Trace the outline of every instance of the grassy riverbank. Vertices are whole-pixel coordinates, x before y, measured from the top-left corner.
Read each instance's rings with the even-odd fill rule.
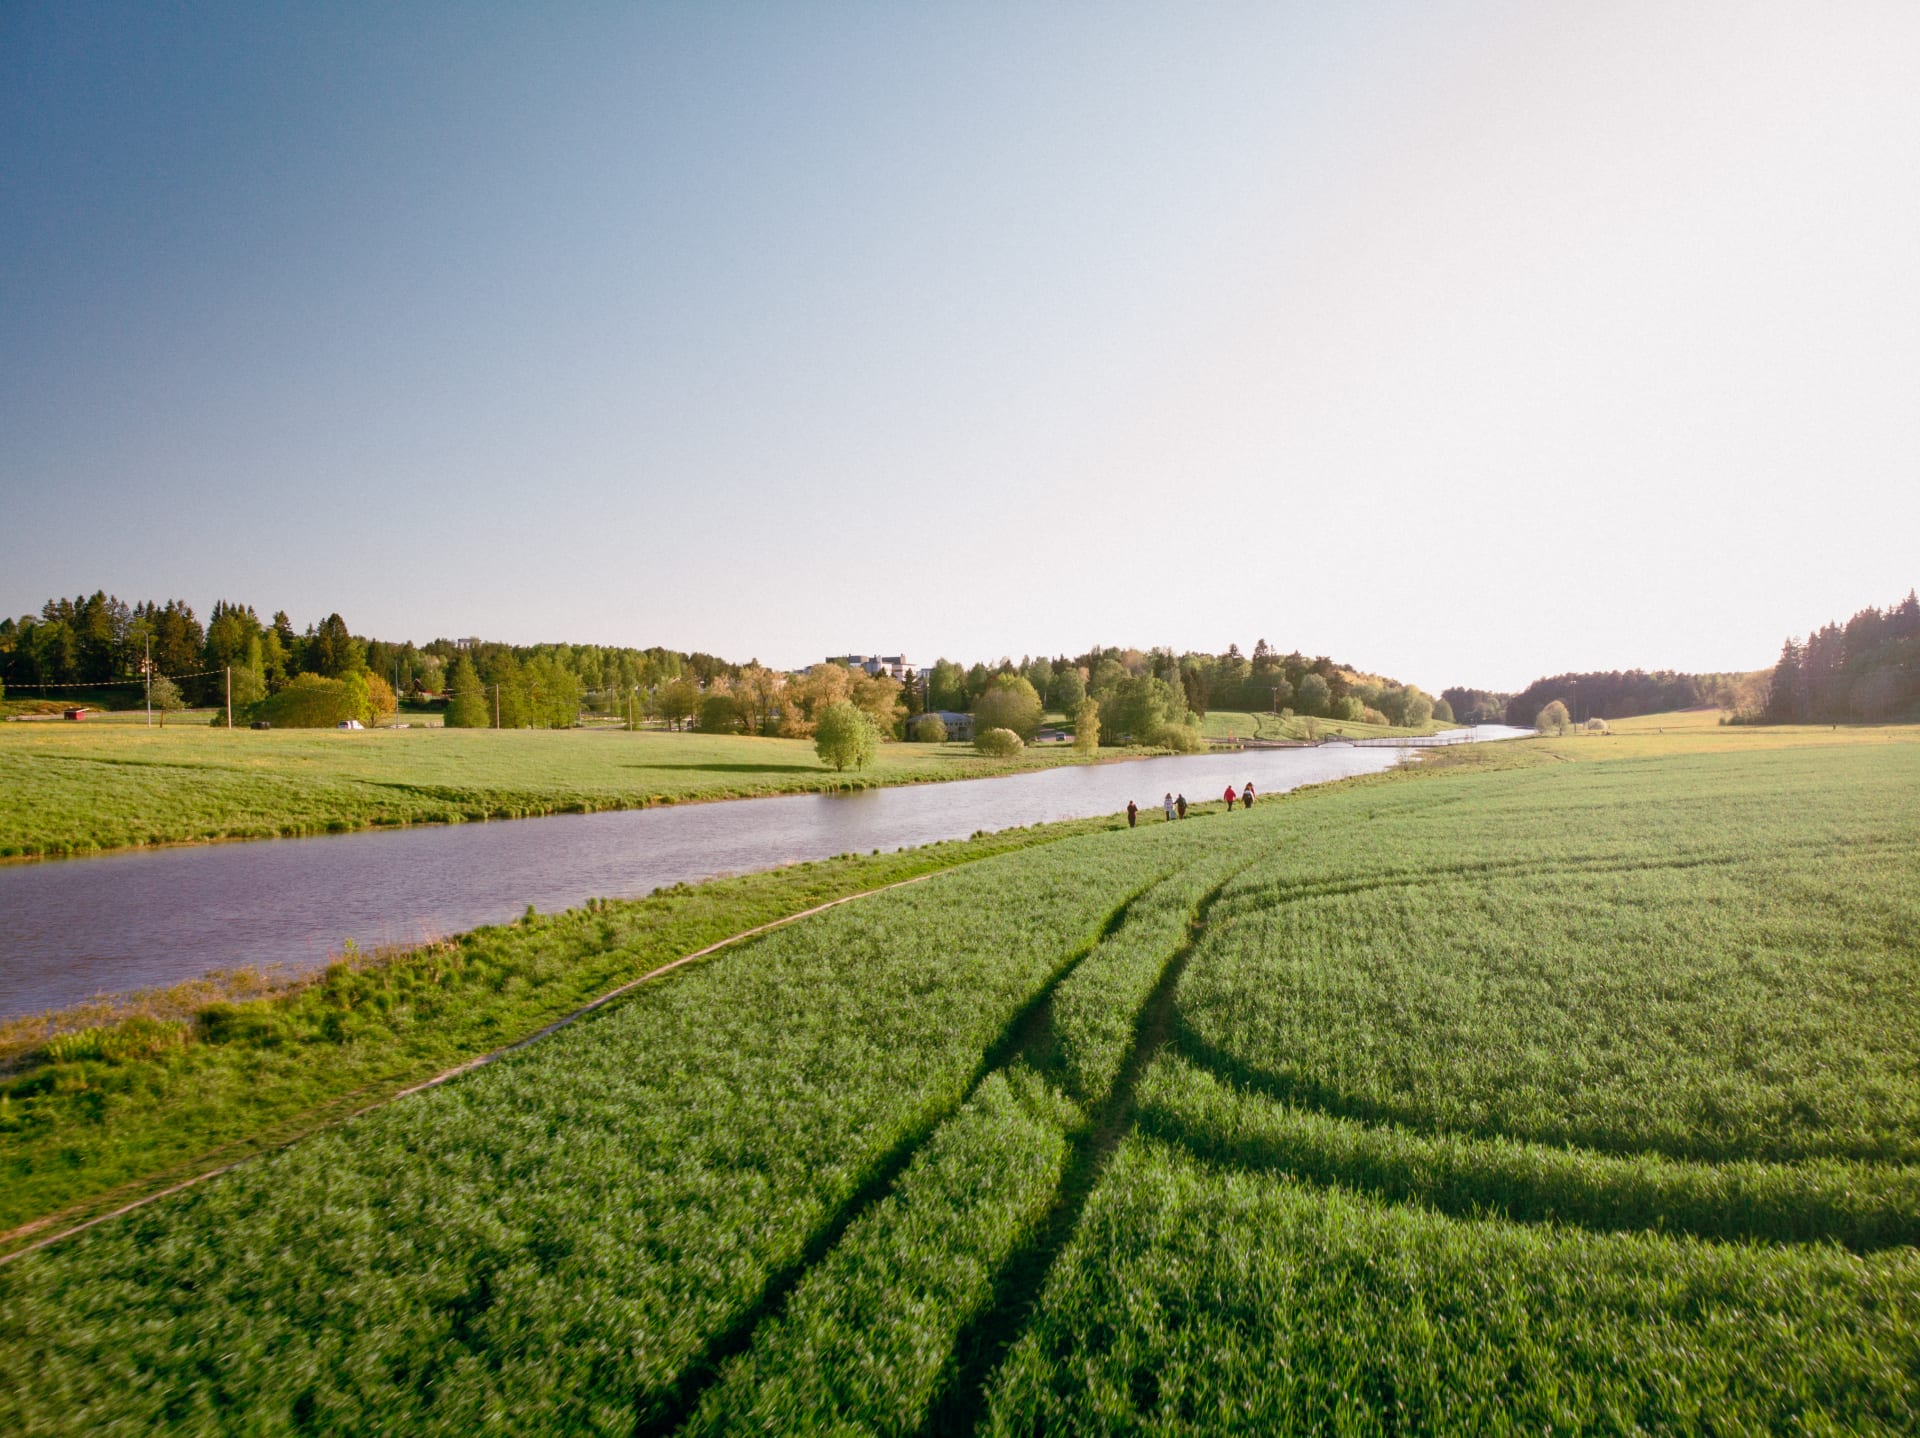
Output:
[[[659,732],[519,730],[228,731],[213,728],[0,724],[0,857],[55,856],[161,844],[301,835],[385,826],[523,817],[786,793],[817,792],[989,776],[1086,760],[1069,745],[1035,746],[1012,760],[987,759],[967,745],[886,744],[869,770],[839,774],[821,762],[809,741]]]
[[[882,855],[839,858],[688,886],[471,932],[421,949],[351,956],[316,974],[292,980],[243,971],[0,1024],[0,1252],[30,1240],[50,1214],[73,1221],[222,1163],[280,1143],[541,1028],[618,985],[730,935],[853,894],[1123,821],[1103,818],[1005,832]]]
[[[892,1431],[1480,1430],[1504,1415],[1528,1428],[1899,1428],[1920,1404],[1920,1097],[1908,1022],[1920,1000],[1920,730],[1734,730],[1663,716],[1610,735],[1435,751],[1418,767],[1133,831],[1102,822],[1004,836],[933,878],[803,920],[659,982],[506,1059],[0,1269],[0,1419],[21,1430],[304,1427],[462,1433],[503,1412],[529,1427],[651,1432],[840,1427]],[[176,1053],[228,1045],[234,1121],[244,1118],[241,1076],[328,1060],[329,1024],[391,1052],[393,1014],[427,1031],[457,1018],[482,1048],[486,1012],[550,983],[553,999],[647,966],[636,954],[675,911],[621,904],[485,933],[365,978],[342,973],[289,1000],[304,1017],[223,1016]],[[182,1060],[101,1053],[17,1073],[52,1074],[48,1165],[125,1112],[125,1135],[190,1124],[193,1084],[154,1104],[112,1075]],[[785,872],[869,888],[909,855]],[[771,874],[678,895],[739,928],[732,900]]]
[[[1012,759],[989,759],[965,744],[883,744],[871,769],[837,773],[820,761],[810,741],[623,730],[514,730],[230,731],[198,725],[147,729],[135,723],[0,723],[0,858],[55,857],[165,844],[307,835],[400,825],[446,823],[989,777],[1052,766],[1141,757],[1157,750],[1106,748],[1091,758],[1060,742],[1033,746]],[[1423,732],[1321,722],[1317,733],[1363,736]],[[1238,726],[1209,715],[1206,733],[1252,735],[1258,715]],[[1305,737],[1305,721],[1269,720],[1282,727],[1264,737]]]

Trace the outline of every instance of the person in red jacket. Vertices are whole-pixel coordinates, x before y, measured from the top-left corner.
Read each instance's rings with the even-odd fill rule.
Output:
[[[1232,813],[1239,796],[1233,785],[1229,782],[1224,792],[1224,800],[1227,812]]]

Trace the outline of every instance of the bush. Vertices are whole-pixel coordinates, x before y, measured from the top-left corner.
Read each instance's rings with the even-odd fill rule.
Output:
[[[827,706],[818,717],[815,730],[816,751],[822,760],[836,770],[865,767],[876,755],[879,742],[878,732],[869,716],[851,702],[841,701]]]
[[[1194,753],[1202,751],[1206,746],[1201,731],[1196,725],[1175,724],[1167,726],[1156,738],[1154,742],[1177,753]]]
[[[1550,733],[1564,734],[1571,720],[1567,706],[1561,700],[1553,700],[1537,713],[1535,729],[1542,734]]]
[[[360,718],[345,682],[309,673],[295,675],[279,692],[256,704],[249,711],[249,719],[269,721],[275,728],[332,728],[348,718]]]
[[[917,718],[911,727],[910,733],[913,741],[924,743],[945,743],[949,737],[946,725],[938,716],[929,714]]]
[[[1020,752],[1025,747],[1019,735],[1006,728],[989,728],[979,733],[975,740],[975,747],[979,753],[992,757],[1010,757]]]
[[[731,696],[724,694],[709,694],[699,704],[696,726],[699,732],[709,734],[737,734],[742,732],[744,725],[738,704]]]

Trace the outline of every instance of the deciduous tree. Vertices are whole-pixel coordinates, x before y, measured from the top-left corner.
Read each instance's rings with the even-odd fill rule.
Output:
[[[1090,697],[1083,697],[1073,712],[1075,733],[1074,742],[1076,749],[1084,753],[1092,753],[1097,750],[1100,739],[1100,723],[1098,703]]]
[[[661,714],[672,730],[681,727],[694,713],[700,697],[698,686],[691,679],[681,678],[668,683],[661,691],[659,702]]]
[[[872,721],[867,714],[850,702],[843,700],[826,705],[814,722],[815,748],[821,759],[837,771],[866,767],[878,752],[879,736]]]
[[[445,721],[446,727],[465,728],[485,728],[492,724],[492,711],[474,666],[466,652],[455,655],[447,681],[449,700]]]
[[[996,727],[1008,729],[1020,737],[1023,743],[1032,740],[1042,719],[1042,706],[1034,686],[1023,676],[1012,674],[995,675],[975,701],[973,711],[977,733]]]

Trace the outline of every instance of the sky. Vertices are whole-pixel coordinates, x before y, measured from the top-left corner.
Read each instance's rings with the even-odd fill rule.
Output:
[[[33,613],[53,594],[243,601],[307,624],[337,610],[365,636],[659,645],[795,667],[844,651],[987,660],[1110,645],[1300,649],[1425,686],[1512,688],[1565,669],[1769,667],[1785,637],[1905,595],[1920,569],[1920,5],[1892,4],[1207,4],[103,5],[13,0],[0,8],[0,613]]]

